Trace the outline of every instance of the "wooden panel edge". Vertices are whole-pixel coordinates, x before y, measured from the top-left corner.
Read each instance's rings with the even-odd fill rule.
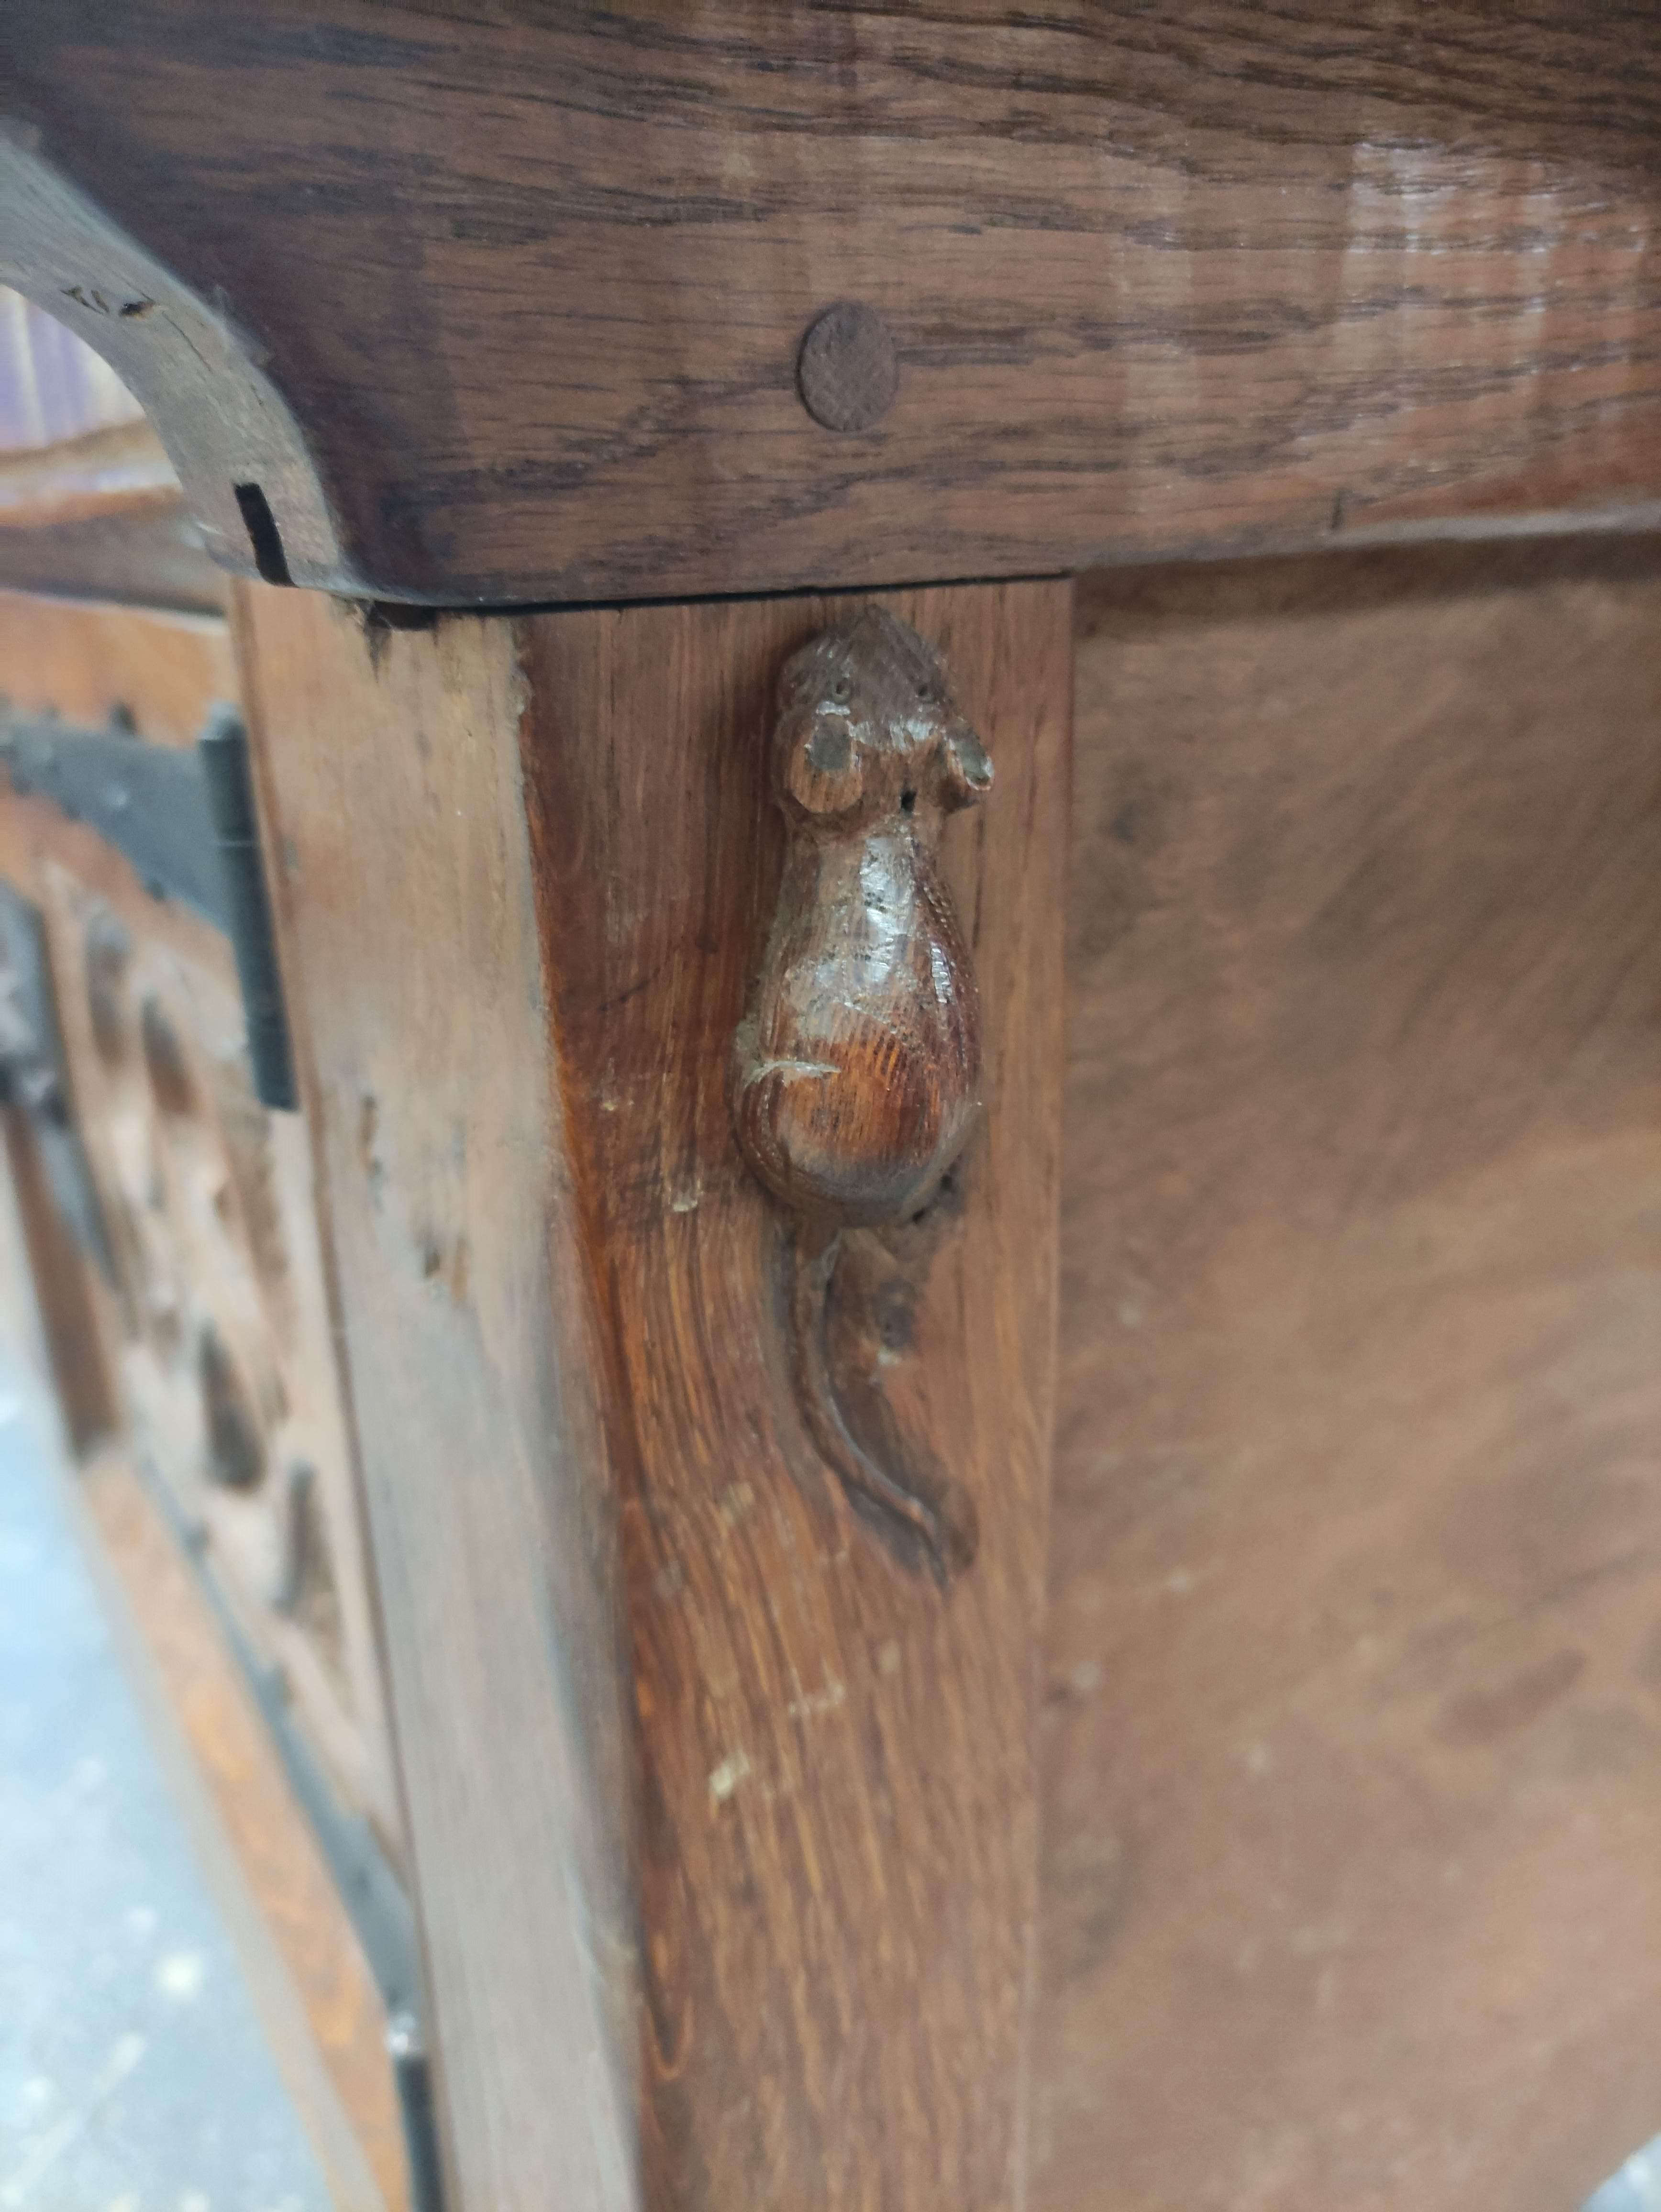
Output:
[[[572,1246],[570,1183],[543,1000],[517,742],[524,690],[514,624],[479,616],[394,630],[318,594],[242,586],[232,600],[301,1091],[311,1130],[347,1396],[358,1439],[373,1594],[379,1610],[425,1966],[440,2129],[451,2202],[485,2212],[559,2203],[621,2212],[635,2205],[637,2154],[632,2041],[635,1942],[625,1673],[607,1555],[615,1544],[580,1273]]]

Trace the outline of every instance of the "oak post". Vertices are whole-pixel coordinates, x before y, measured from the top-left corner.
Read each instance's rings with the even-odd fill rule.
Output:
[[[733,1113],[733,1042],[758,986],[788,842],[770,773],[776,685],[787,660],[861,603],[809,599],[577,611],[379,633],[328,602],[250,589],[240,610],[252,710],[262,743],[299,1058],[313,1091],[419,1890],[457,2204],[959,2209],[1015,2203],[1036,1889],[1034,1735],[1053,1378],[1062,904],[1072,659],[1070,586],[1031,582],[886,593],[879,603],[940,656],[962,714],[996,763],[994,794],[939,824],[940,874],[977,990],[981,1049],[948,1190],[934,1180],[898,1233],[854,1237],[826,1289],[824,1337],[851,1428],[960,1485],[979,1539],[946,1577],[837,1479],[799,1398],[788,1326],[787,1223],[747,1161]]]

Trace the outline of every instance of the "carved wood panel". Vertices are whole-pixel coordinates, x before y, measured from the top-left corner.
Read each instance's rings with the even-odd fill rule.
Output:
[[[124,1439],[154,1473],[179,1537],[193,1550],[253,1663],[269,1672],[337,1796],[366,1815],[397,1856],[400,1826],[345,1415],[335,1358],[307,1129],[299,1115],[268,1114],[250,1087],[244,1012],[228,941],[179,906],[150,897],[120,854],[45,800],[17,797],[0,776],[0,868],[44,916],[70,1089],[103,1218],[109,1274],[92,1279]],[[131,712],[141,740],[181,745],[234,679],[222,625],[130,612],[44,606],[0,596],[0,685],[23,712],[59,708],[68,721],[98,721],[118,704]]]
[[[397,1825],[343,1417],[331,1353],[304,1127],[259,1105],[249,1083],[240,1000],[218,965],[157,941],[58,861],[48,859],[42,872],[68,1048],[111,1243],[122,1334],[118,1359],[129,1424],[257,1656],[281,1668],[293,1706],[339,1788],[392,1839]]]

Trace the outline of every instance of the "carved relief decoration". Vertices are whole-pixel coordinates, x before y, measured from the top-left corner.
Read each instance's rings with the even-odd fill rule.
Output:
[[[782,672],[772,752],[773,792],[788,830],[782,886],[751,1004],[735,1040],[732,1090],[737,1135],[747,1163],[781,1207],[788,1228],[786,1298],[795,1388],[807,1431],[855,1506],[907,1559],[946,1583],[973,1559],[978,1530],[972,1498],[917,1437],[902,1436],[879,1387],[884,1350],[953,1216],[953,1173],[980,1107],[981,1042],[978,994],[969,949],[939,863],[945,817],[988,793],[993,767],[977,734],[952,702],[940,656],[885,609],[868,605],[794,654]]]
[[[397,1852],[398,1820],[344,1426],[330,1344],[306,1131],[295,1117],[267,1113],[250,1085],[244,1011],[227,947],[194,918],[165,914],[154,931],[145,927],[142,895],[118,907],[50,859],[42,869],[69,1055],[113,1258],[113,1322],[126,1417],[131,1432],[252,1654],[275,1680],[335,1786]]]

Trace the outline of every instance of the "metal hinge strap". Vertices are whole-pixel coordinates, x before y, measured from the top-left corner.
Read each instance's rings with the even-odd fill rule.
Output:
[[[0,757],[18,793],[45,796],[120,851],[155,896],[176,897],[226,934],[232,946],[244,1003],[253,1089],[266,1108],[292,1111],[299,1102],[257,823],[245,725],[234,707],[213,708],[193,752],[144,743],[119,722],[102,731],[77,728],[52,719],[0,713]]]

